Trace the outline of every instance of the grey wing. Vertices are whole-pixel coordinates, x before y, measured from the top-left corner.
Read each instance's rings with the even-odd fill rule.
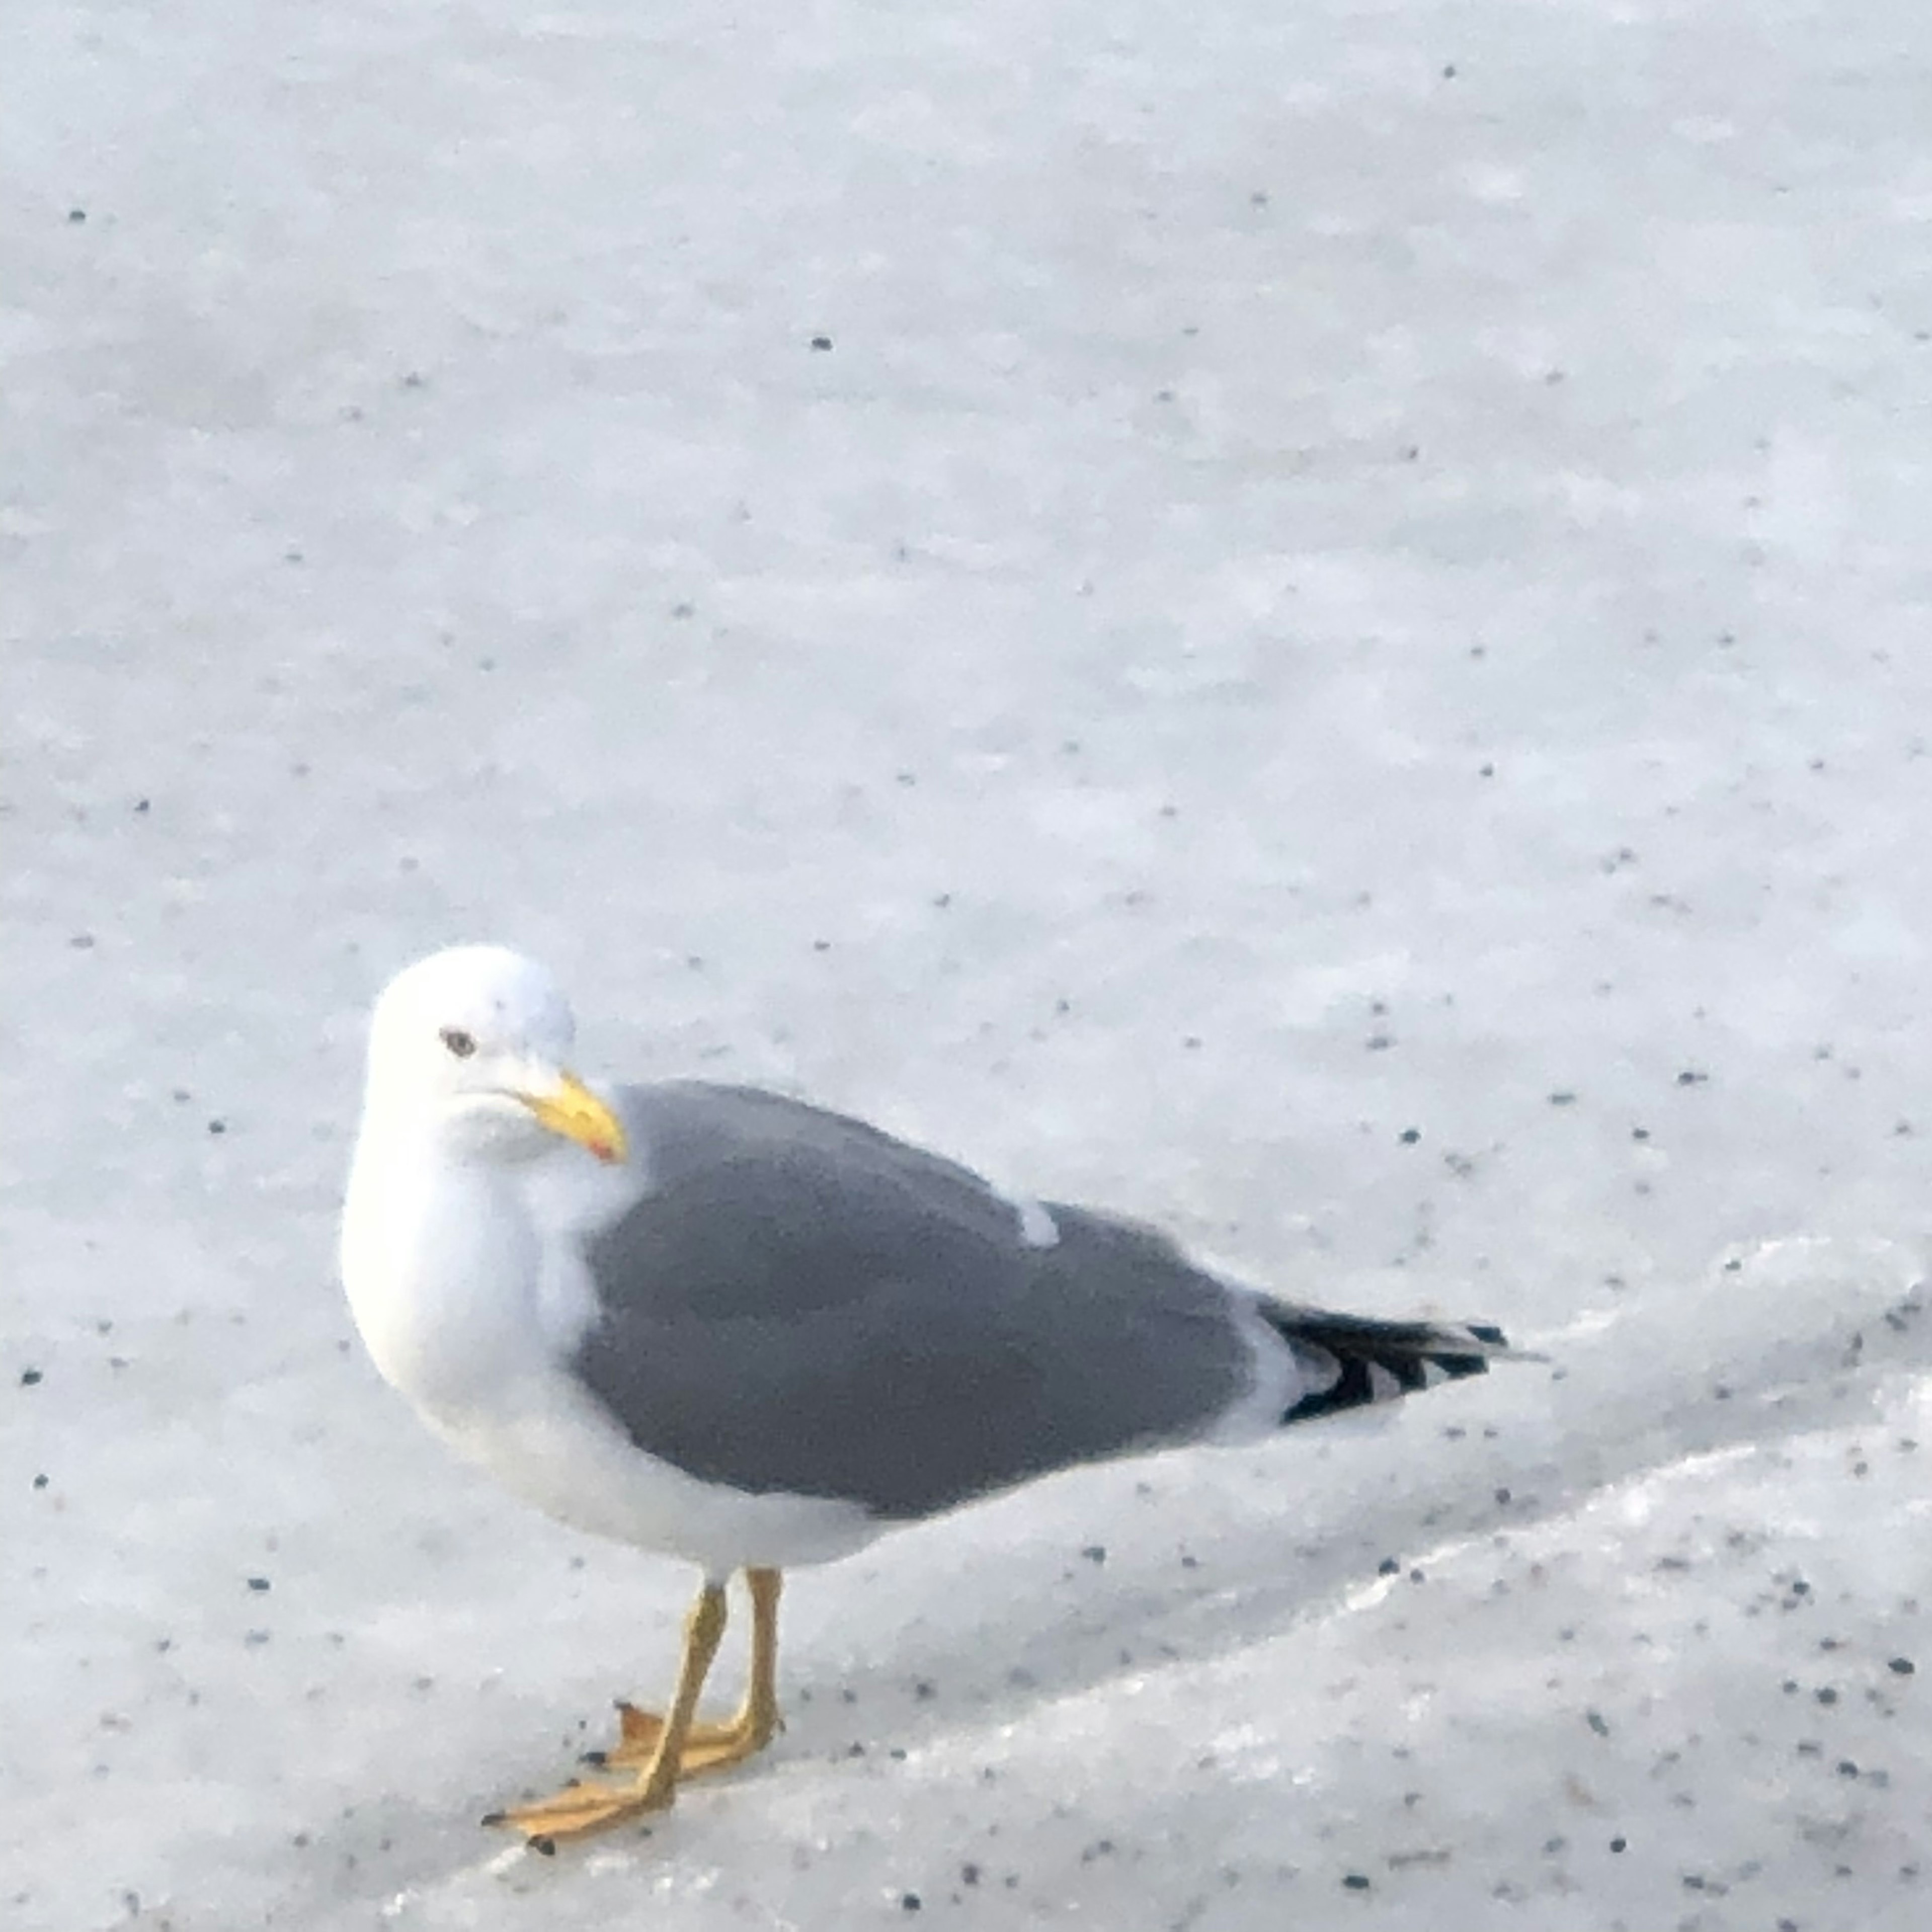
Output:
[[[637,1125],[651,1190],[586,1246],[602,1312],[578,1351],[576,1372],[641,1448],[701,1478],[746,1490],[838,1497],[891,1519],[921,1516],[1050,1470],[1204,1432],[1249,1390],[1252,1361],[1228,1289],[1153,1232],[1080,1209],[1052,1207],[1058,1240],[1035,1247],[1022,1238],[1019,1211],[974,1174],[854,1121],[770,1094],[691,1083],[627,1094],[626,1116]]]

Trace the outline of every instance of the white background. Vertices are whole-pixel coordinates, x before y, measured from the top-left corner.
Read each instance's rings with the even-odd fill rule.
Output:
[[[1892,1932],[1932,1917],[1931,1316],[1915,1317],[1932,1124],[1924,995],[1932,705],[1932,20],[1911,2],[1040,4],[225,4],[11,0],[4,17],[0,529],[8,692],[4,1340],[0,1342],[0,1915],[17,1930],[932,1925]],[[868,1113],[1035,1191],[1129,1208],[1304,1299],[1498,1318],[1555,1358],[1432,1395],[1388,1424],[1069,1476],[792,1580],[781,1744],[657,1826],[542,1862],[477,1828],[484,1808],[563,1775],[618,1692],[662,1696],[688,1576],[536,1519],[447,1460],[361,1359],[333,1276],[333,1222],[372,992],[421,951],[488,935],[547,957],[575,992],[586,1073],[755,1078]]]

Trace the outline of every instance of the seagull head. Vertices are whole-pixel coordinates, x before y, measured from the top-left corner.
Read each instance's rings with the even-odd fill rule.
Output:
[[[509,1161],[532,1158],[554,1146],[556,1136],[578,1144],[606,1162],[622,1160],[628,1150],[625,1130],[611,1108],[568,1070],[575,1025],[568,1004],[553,976],[538,963],[497,945],[465,945],[436,952],[402,970],[382,992],[373,1012],[368,1050],[368,1117],[408,1123],[460,1151]]]

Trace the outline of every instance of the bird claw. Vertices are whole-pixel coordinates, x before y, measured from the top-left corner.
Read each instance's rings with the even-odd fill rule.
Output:
[[[482,1823],[521,1831],[530,1849],[544,1856],[554,1856],[557,1840],[583,1836],[669,1808],[675,1799],[674,1780],[646,1778],[627,1786],[590,1780],[573,1780],[548,1798],[494,1811],[484,1817]]]
[[[774,1714],[769,1725],[762,1725],[742,1713],[727,1722],[694,1724],[687,1734],[677,1768],[679,1777],[688,1777],[722,1768],[746,1760],[765,1748],[783,1722]],[[652,1762],[665,1726],[663,1718],[620,1699],[616,1704],[620,1726],[618,1742],[606,1750],[585,1754],[585,1761],[608,1769],[644,1768]]]

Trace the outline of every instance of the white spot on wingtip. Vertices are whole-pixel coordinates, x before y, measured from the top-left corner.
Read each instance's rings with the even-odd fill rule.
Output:
[[[1060,1236],[1058,1225],[1046,1207],[1036,1200],[1022,1198],[1012,1202],[1018,1218],[1021,1237],[1028,1246],[1038,1250],[1049,1249],[1057,1245]]]

